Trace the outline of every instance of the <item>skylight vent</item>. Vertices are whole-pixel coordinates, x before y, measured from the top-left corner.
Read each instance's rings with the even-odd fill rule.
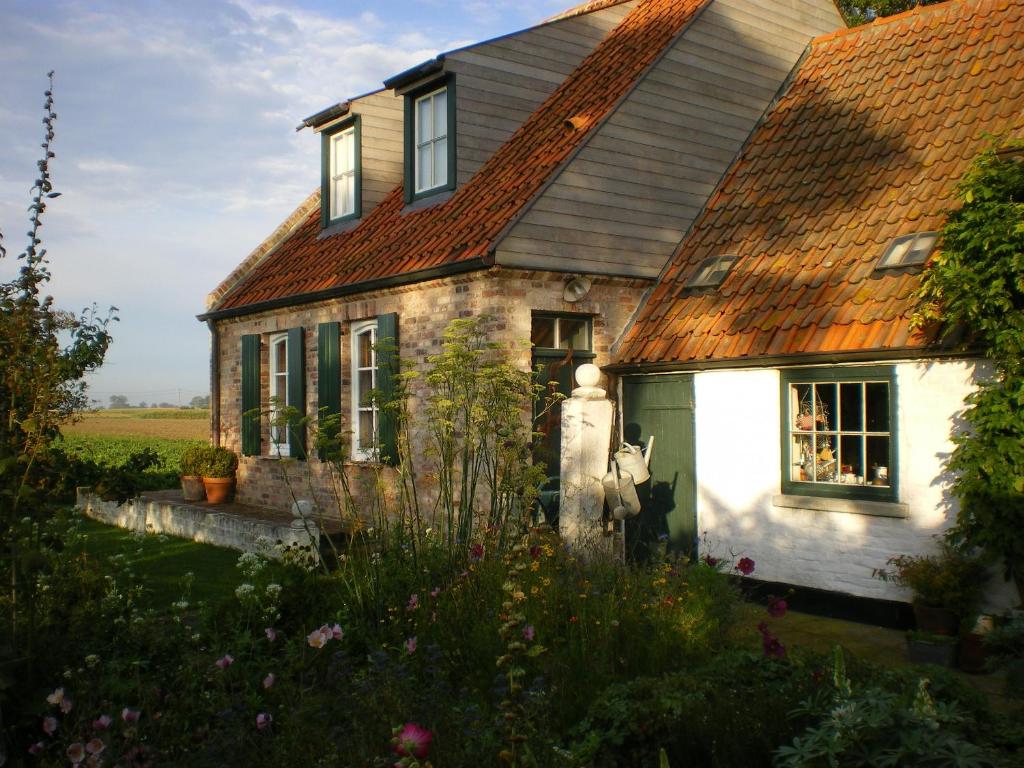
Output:
[[[877,264],[876,269],[885,269],[923,265],[935,247],[939,234],[935,232],[922,232],[898,237],[891,242]]]
[[[686,283],[685,289],[715,287],[720,286],[739,257],[735,255],[717,255],[704,260]]]

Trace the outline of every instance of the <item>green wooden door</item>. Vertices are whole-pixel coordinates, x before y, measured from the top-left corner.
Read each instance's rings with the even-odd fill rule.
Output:
[[[633,559],[642,561],[647,559],[659,540],[667,536],[670,550],[696,557],[697,527],[696,506],[693,376],[680,374],[624,378],[622,399],[623,417],[623,433],[628,443],[645,445],[653,434],[654,442],[650,465],[651,481],[641,488],[642,513],[626,523],[627,550]]]

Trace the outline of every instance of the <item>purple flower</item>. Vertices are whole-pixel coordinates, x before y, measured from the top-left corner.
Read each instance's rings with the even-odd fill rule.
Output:
[[[97,755],[103,751],[106,747],[105,743],[101,739],[94,737],[85,746],[86,751],[91,755]]]
[[[392,740],[395,753],[401,757],[408,756],[420,760],[427,756],[432,739],[432,732],[415,723],[407,723],[397,732]]]
[[[735,569],[745,576],[749,576],[755,570],[755,564],[754,560],[748,557],[742,557],[735,566]]]
[[[410,597],[407,603],[406,610],[409,611],[415,610],[419,606],[419,601],[418,594],[413,593]]]
[[[766,623],[762,622],[758,624],[758,629],[762,637],[762,646],[764,655],[770,658],[785,658],[786,654],[786,649],[783,643],[775,636],[770,632]]]
[[[441,587],[435,587],[430,593],[431,598],[437,598],[441,591]]]
[[[703,563],[709,567],[714,568],[719,564],[719,559],[705,553],[702,557]]]
[[[94,730],[107,730],[112,723],[112,719],[109,715],[104,714],[92,722]]]
[[[277,633],[275,629],[271,627],[265,628],[265,634],[269,642],[274,642],[277,637]]]
[[[416,636],[412,636],[405,641],[404,646],[408,655],[412,655],[416,651],[417,645],[417,640]]]
[[[258,730],[264,730],[272,724],[273,720],[272,715],[268,713],[259,713],[256,717],[256,726]]]
[[[469,555],[469,560],[473,563],[479,562],[483,558],[484,552],[484,548],[481,543],[477,543],[472,546]]]
[[[121,716],[124,721],[129,723],[136,722],[140,719],[141,713],[139,710],[133,710],[127,707],[122,710]]]
[[[276,681],[276,676],[272,673],[268,673],[263,680],[262,683],[263,688],[266,689],[272,688]]]
[[[216,666],[222,670],[226,669],[227,667],[231,665],[234,661],[233,657],[229,654],[225,654],[224,656],[219,659],[215,662]]]
[[[58,722],[56,718],[51,716],[43,718],[42,728],[47,735],[51,736],[58,730]]]
[[[45,746],[43,742],[39,741],[31,745],[28,749],[29,754],[33,755],[33,756],[41,754],[44,750]]]
[[[78,765],[85,757],[85,746],[80,742],[75,742],[67,747],[66,753],[69,759],[74,765]]]
[[[526,625],[522,631],[522,635],[524,639],[528,642],[533,641],[535,636],[535,630],[533,625]]]
[[[767,613],[773,618],[780,618],[785,615],[788,609],[788,604],[785,599],[772,596],[770,595],[767,606]]]
[[[335,623],[331,629],[331,637],[336,640],[341,640],[344,634],[343,630],[338,623]]]

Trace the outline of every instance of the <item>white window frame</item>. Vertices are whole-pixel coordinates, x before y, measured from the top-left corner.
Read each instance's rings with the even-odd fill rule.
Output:
[[[448,123],[448,87],[444,86],[414,99],[413,107],[414,137],[413,146],[413,182],[415,193],[420,194],[448,185],[448,160],[452,147],[448,146],[448,137],[451,129]],[[420,185],[420,149],[430,146],[431,171],[429,183]],[[442,112],[444,116],[444,134],[434,135],[433,131],[437,106],[436,99],[441,93],[445,94],[445,106]],[[430,134],[425,136],[420,119],[420,104],[426,101],[430,103],[429,125]],[[445,141],[445,162],[440,170],[435,165],[435,146],[442,141]]]
[[[286,457],[290,455],[287,428],[275,425],[282,405],[286,407],[287,403],[289,381],[288,360],[288,336],[287,332],[271,335],[269,339],[270,369],[269,389],[270,405],[270,434],[269,449],[272,455]],[[284,370],[279,370],[277,353],[278,345],[284,346]]]
[[[357,158],[356,133],[355,124],[330,136],[329,175],[330,221],[354,215],[356,211],[357,182],[356,173]],[[346,138],[351,151],[344,153],[344,161],[351,161],[348,167],[339,167],[339,153],[343,152]],[[347,195],[349,179],[351,182],[351,195]],[[348,204],[343,206],[343,202]]]
[[[351,403],[352,453],[353,459],[359,461],[373,461],[376,455],[379,420],[379,410],[376,402],[363,404],[364,394],[361,390],[359,372],[371,371],[371,389],[376,389],[378,380],[377,352],[375,348],[377,341],[377,323],[375,319],[352,323],[350,348],[351,358]],[[372,413],[372,444],[364,447],[360,441],[360,415],[367,412]],[[359,339],[368,332],[370,339],[370,367],[359,367]]]

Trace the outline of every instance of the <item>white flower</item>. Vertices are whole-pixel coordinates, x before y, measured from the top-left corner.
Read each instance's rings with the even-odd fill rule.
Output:
[[[235,589],[235,594],[238,599],[243,600],[249,597],[255,591],[255,587],[249,583],[244,583]]]
[[[90,654],[85,657],[84,661],[86,665],[90,668],[95,667],[100,661],[100,657],[95,654]]]
[[[269,583],[266,588],[266,592],[267,596],[273,599],[277,599],[280,595],[282,591],[282,585],[275,583]]]

